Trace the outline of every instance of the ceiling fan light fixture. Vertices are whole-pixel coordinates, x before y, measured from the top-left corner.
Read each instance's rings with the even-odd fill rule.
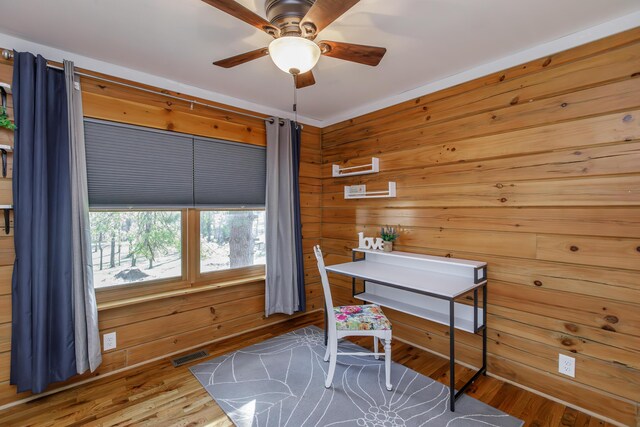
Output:
[[[272,41],[269,46],[269,53],[276,66],[286,73],[295,74],[303,74],[311,70],[317,63],[321,55],[321,51],[318,45],[309,39],[297,36],[284,36]]]

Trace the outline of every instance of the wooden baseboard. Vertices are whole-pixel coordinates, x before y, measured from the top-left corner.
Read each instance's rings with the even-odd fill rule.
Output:
[[[539,391],[503,377],[492,373],[488,371],[486,375],[491,377],[510,384],[555,402],[577,410],[593,417],[595,417],[619,427],[627,427],[626,425],[603,415],[594,412],[587,409]],[[408,340],[402,338],[394,337],[393,339],[412,346],[419,349],[443,358],[449,360],[449,356],[435,351],[431,349],[418,345]],[[460,361],[456,361],[457,364],[473,370],[478,370],[479,367]]]
[[[160,356],[129,366],[76,382],[48,391],[11,402],[4,405],[0,406],[0,411],[37,399],[57,393],[66,390],[80,386],[127,371],[135,369],[143,366],[178,354],[185,353],[198,348],[218,342],[234,338],[244,334],[271,327],[276,324],[283,323],[301,317],[308,316],[315,313],[324,311],[322,309],[315,309],[315,310],[293,315],[288,318],[280,320],[270,324],[259,326],[212,340],[200,343],[196,345]]]

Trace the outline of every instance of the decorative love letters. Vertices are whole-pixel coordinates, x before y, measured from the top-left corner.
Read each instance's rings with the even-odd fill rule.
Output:
[[[383,250],[384,244],[382,238],[364,237],[364,232],[358,232],[359,240],[359,249],[382,250]]]

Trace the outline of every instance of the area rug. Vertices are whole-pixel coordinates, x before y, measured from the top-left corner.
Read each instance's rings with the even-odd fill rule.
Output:
[[[325,426],[435,426],[461,427],[466,426],[522,426],[523,422],[466,395],[456,401],[456,413],[449,412],[449,388],[400,364],[392,363],[391,379],[395,389],[388,392],[384,386],[384,358],[341,356],[338,360],[332,388],[325,389],[324,380],[328,365],[323,359],[325,349],[323,331],[314,325],[288,333],[197,365],[190,369],[193,374],[237,426],[277,427]],[[339,351],[362,351],[362,348],[348,341],[340,341]]]

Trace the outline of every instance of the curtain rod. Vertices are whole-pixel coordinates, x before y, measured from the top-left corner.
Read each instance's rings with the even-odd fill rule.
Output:
[[[228,112],[244,116],[274,123],[274,118],[269,119],[248,113],[241,112],[205,103],[199,101],[163,93],[142,87],[109,79],[77,71],[73,72],[77,75],[126,87],[157,95],[159,95],[188,103],[192,105],[198,105],[216,110]],[[2,51],[2,57],[7,60],[13,59],[13,52],[6,49]],[[64,68],[47,63],[47,67],[63,71]],[[280,125],[284,125],[284,121],[280,120]],[[300,125],[301,129],[304,125]]]

